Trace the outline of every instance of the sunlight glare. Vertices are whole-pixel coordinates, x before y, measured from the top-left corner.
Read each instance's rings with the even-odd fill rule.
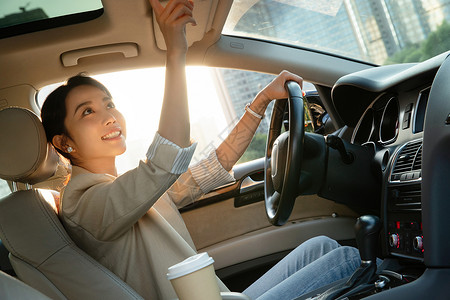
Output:
[[[125,117],[127,124],[127,151],[117,159],[117,167],[120,174],[136,166],[139,160],[143,158],[149,146],[158,127],[162,101],[164,96],[165,68],[145,69],[119,72],[93,76],[105,85],[110,91],[113,96],[115,104]],[[223,114],[219,96],[216,92],[215,82],[212,78],[213,72],[207,67],[186,67],[191,129],[191,136],[198,144],[192,163],[196,162],[209,153],[213,147],[217,147],[221,140],[220,133],[227,132],[227,123]]]
[[[120,174],[137,166],[140,159],[144,159],[148,148],[158,128],[162,102],[164,96],[165,68],[161,67],[116,72],[91,76],[106,86],[113,96],[113,100],[117,108],[125,116],[127,132],[127,149],[125,153],[117,158],[117,169]],[[198,67],[187,67],[186,71],[191,131],[191,138],[198,143],[194,156],[191,163],[195,163],[204,157],[225,138],[233,124],[228,124],[224,114],[221,101],[224,101],[224,95],[219,95],[218,81],[213,77],[218,75],[211,68],[196,66]],[[48,94],[63,83],[57,83],[45,87],[40,90],[38,96],[38,102],[41,106]]]

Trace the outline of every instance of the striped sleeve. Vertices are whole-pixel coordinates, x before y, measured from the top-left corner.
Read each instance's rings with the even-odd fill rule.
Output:
[[[147,152],[146,156],[148,160],[158,162],[162,160],[158,156],[163,156],[167,157],[167,163],[172,165],[167,169],[173,174],[181,174],[187,171],[190,162],[194,153],[197,143],[190,144],[192,145],[183,149],[174,143],[163,137],[157,132],[155,135],[154,139]],[[175,156],[172,162],[169,154],[175,152]],[[163,162],[159,164],[166,164],[166,162]]]
[[[231,174],[225,170],[218,160],[215,149],[208,156],[207,158],[197,163],[189,168],[195,181],[196,181],[203,193],[207,193],[212,190],[223,185],[234,182],[235,178]]]

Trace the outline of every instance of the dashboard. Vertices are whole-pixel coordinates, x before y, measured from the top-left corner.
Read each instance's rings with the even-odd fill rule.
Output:
[[[382,183],[380,215],[383,223],[382,238],[382,249],[385,256],[395,257],[406,260],[424,262],[424,253],[428,250],[424,245],[424,237],[422,221],[422,203],[421,199],[422,191],[422,154],[425,117],[431,87],[435,74],[449,53],[445,53],[422,63],[385,66],[373,68],[348,75],[338,80],[333,89],[332,94],[334,105],[339,115],[352,133],[350,140],[351,144],[372,147],[375,152],[375,164],[379,171]]]
[[[381,144],[388,144],[395,141],[399,131],[399,105],[397,95],[390,93],[383,93],[368,107],[359,121],[353,133],[351,141],[354,144],[362,145],[368,142],[377,142]]]
[[[411,99],[405,103],[401,117],[400,112],[398,96],[396,93],[383,93],[372,102],[359,120],[353,132],[351,143],[356,144],[363,145],[368,142],[373,142],[382,145],[387,145],[395,142],[400,130],[411,130],[414,135],[423,131],[426,109],[431,86],[429,86],[419,91],[418,90],[416,99]],[[400,116],[402,120],[400,125]]]

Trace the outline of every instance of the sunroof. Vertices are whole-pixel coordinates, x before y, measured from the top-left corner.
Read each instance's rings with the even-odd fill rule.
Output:
[[[3,38],[26,33],[53,28],[87,21],[91,20],[100,16],[103,12],[103,6],[100,0],[79,0],[75,1],[71,0],[20,0],[18,1],[0,1],[0,38]]]

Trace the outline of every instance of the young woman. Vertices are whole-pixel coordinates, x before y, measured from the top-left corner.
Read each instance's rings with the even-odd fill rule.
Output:
[[[62,155],[69,159],[72,165],[71,179],[63,191],[60,207],[61,218],[67,230],[78,246],[115,273],[144,297],[150,299],[172,299],[176,296],[166,276],[167,268],[196,253],[194,244],[177,209],[194,201],[201,195],[223,184],[234,181],[229,172],[248,146],[267,106],[272,99],[287,97],[284,84],[289,79],[302,84],[302,78],[284,71],[255,97],[244,115],[230,134],[207,158],[187,169],[196,145],[190,142],[190,134],[185,72],[187,45],[185,35],[185,26],[190,23],[196,25],[192,16],[193,2],[185,0],[171,0],[164,9],[158,0],[150,0],[167,45],[166,70],[166,86],[158,131],[147,153],[147,160],[131,171],[118,176],[114,159],[125,151],[126,126],[124,118],[115,107],[110,93],[102,84],[89,77],[79,75],[71,78],[48,96],[42,108],[42,120],[48,139]],[[322,237],[314,239],[302,245],[245,292],[255,299],[267,297],[274,299],[269,293],[277,294],[277,299],[283,299],[282,293],[288,300],[305,292],[299,289],[295,278],[302,274],[298,271],[305,265],[313,266],[326,253],[338,250],[350,258],[339,264],[355,261],[353,265],[338,268],[339,274],[332,273],[324,284],[349,275],[359,263],[354,251],[339,246],[336,242]],[[327,260],[321,260],[327,270],[330,266]],[[219,283],[222,291],[228,290],[223,284]],[[309,280],[304,280],[305,287],[310,285]],[[318,277],[324,276],[319,267]]]

